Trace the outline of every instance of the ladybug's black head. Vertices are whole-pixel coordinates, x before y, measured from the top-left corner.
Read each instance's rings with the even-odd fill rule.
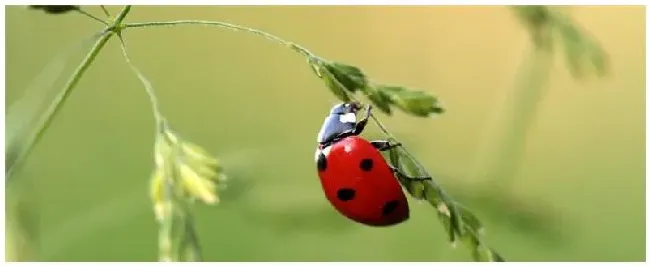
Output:
[[[331,110],[329,115],[326,117],[318,136],[318,143],[322,145],[328,145],[339,139],[349,136],[354,130],[357,124],[356,113],[361,109],[361,105],[355,102],[348,103],[343,103],[335,105]]]

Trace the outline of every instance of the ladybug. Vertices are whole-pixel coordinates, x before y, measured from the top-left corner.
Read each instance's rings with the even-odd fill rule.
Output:
[[[381,153],[402,145],[384,140],[369,141],[359,136],[364,129],[371,114],[371,105],[367,105],[366,112],[362,119],[357,121],[356,114],[361,108],[360,104],[352,102],[338,104],[333,107],[326,118],[318,135],[318,145],[315,155],[316,164],[321,185],[327,199],[338,212],[349,219],[362,224],[378,227],[395,225],[407,221],[410,212],[408,202],[396,175],[400,170],[388,164]],[[419,178],[408,177],[419,180],[430,180],[430,177]]]

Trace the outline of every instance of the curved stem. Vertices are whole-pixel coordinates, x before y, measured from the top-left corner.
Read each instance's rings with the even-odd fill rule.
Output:
[[[234,24],[224,22],[216,21],[192,20],[176,20],[178,21],[155,22],[131,23],[122,24],[123,29],[167,26],[185,25],[192,24],[197,25],[214,26],[228,29],[236,31],[242,31],[252,33],[283,45],[290,48],[304,56],[311,59],[318,58],[317,56],[305,48],[294,43],[285,40],[275,35],[259,30]]]
[[[155,92],[151,83],[139,69],[133,64],[131,60],[123,37],[121,33],[118,33],[118,37],[120,41],[120,44],[123,55],[127,63],[132,70],[138,77],[143,84],[146,92],[148,96],[151,103],[152,111],[155,119],[157,132],[163,129],[162,128],[165,123],[159,108],[158,100],[155,94]]]
[[[26,142],[25,147],[18,152],[13,161],[9,161],[5,168],[6,178],[7,181],[22,164],[28,155],[33,149],[36,143],[38,143],[51,124],[65,102],[85,72],[96,58],[100,50],[102,49],[113,34],[111,30],[105,30],[104,35],[100,37],[73,73],[61,92],[55,98],[52,103],[46,111],[44,116],[37,124],[37,128],[36,132],[26,138]],[[121,12],[110,28],[119,26],[130,10],[131,6],[126,6]]]

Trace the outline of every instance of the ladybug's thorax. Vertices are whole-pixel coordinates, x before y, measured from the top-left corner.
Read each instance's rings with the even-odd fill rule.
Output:
[[[330,145],[347,136],[351,135],[355,128],[357,123],[356,113],[360,108],[356,103],[343,103],[333,107],[330,112],[330,113],[325,119],[318,135],[318,143],[324,147]]]

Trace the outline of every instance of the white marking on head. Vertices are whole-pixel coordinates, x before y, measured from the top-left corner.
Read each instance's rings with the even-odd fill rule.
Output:
[[[347,113],[339,116],[339,119],[341,123],[356,123],[356,115],[353,113]]]

